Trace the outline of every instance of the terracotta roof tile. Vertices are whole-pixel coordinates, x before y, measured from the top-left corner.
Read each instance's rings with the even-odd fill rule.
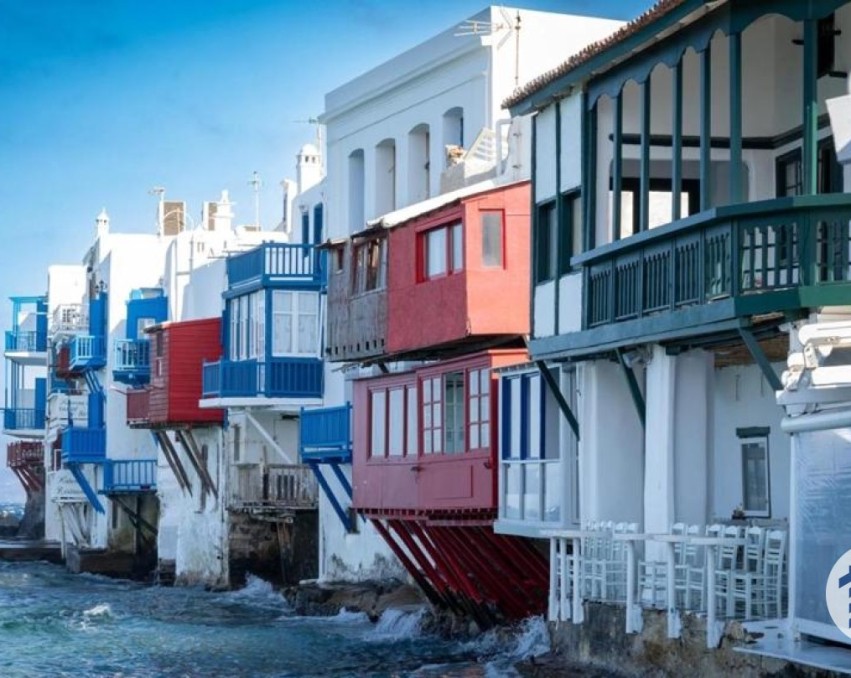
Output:
[[[612,47],[665,15],[684,3],[687,0],[659,0],[640,15],[626,24],[606,38],[590,44],[558,66],[530,81],[522,87],[516,90],[502,105],[507,108],[514,106],[552,82],[560,78],[597,55]]]

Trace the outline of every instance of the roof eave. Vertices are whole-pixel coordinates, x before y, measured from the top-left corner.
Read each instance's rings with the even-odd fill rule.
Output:
[[[516,99],[512,96],[505,102],[512,116],[525,115],[539,110],[568,94],[571,89],[609,68],[615,62],[622,61],[632,53],[640,51],[658,34],[667,31],[693,13],[706,5],[716,5],[718,0],[684,0],[684,2],[610,46],[595,54],[520,99]]]

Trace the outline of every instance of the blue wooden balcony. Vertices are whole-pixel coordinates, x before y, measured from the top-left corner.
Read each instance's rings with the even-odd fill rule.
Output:
[[[275,357],[266,362],[260,362],[255,359],[239,361],[223,360],[211,363],[204,363],[202,377],[202,398],[247,398],[256,397],[279,398],[303,398],[314,399],[322,397],[324,381],[323,364],[319,358],[281,358]]]
[[[338,407],[318,409],[302,409],[300,416],[300,431],[299,450],[302,462],[316,462],[325,463],[334,461],[342,463],[350,463],[352,454],[352,437],[351,428],[352,406],[348,403]]]
[[[46,331],[10,330],[5,333],[5,351],[10,352],[32,353],[43,352],[47,351],[47,340]]]
[[[41,430],[45,428],[45,406],[39,408],[7,408],[3,410],[3,425],[4,431],[11,433],[26,431]]]
[[[103,463],[106,457],[106,428],[66,427],[60,433],[60,442],[63,461],[67,463]]]
[[[105,366],[106,362],[105,347],[105,341],[103,336],[97,335],[80,335],[72,338],[71,343],[70,367],[74,370],[88,370],[99,369]]]
[[[140,386],[148,383],[150,379],[150,342],[146,339],[136,339],[134,340],[120,340],[115,342],[115,351],[113,371],[113,377],[115,381],[134,386]]]
[[[227,258],[228,290],[241,293],[250,288],[272,286],[276,284],[284,284],[288,287],[301,287],[311,289],[319,289],[325,285],[325,253],[308,244],[265,243],[252,250]]]
[[[796,312],[819,306],[846,305],[851,296],[851,195],[833,194],[777,199],[711,209],[666,225],[595,249],[572,259],[570,264],[581,266],[583,275],[583,331],[535,340],[530,348],[536,357],[602,352],[637,342],[660,341],[737,330],[745,318]]]
[[[156,485],[157,463],[156,459],[128,460],[116,460],[108,459],[104,462],[103,489],[98,493],[106,495],[156,492]]]

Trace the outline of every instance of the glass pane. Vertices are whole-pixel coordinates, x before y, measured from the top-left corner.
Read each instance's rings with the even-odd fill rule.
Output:
[[[511,416],[511,427],[509,439],[510,448],[508,457],[516,458],[521,458],[521,432],[520,428],[521,416],[521,408],[520,387],[521,383],[519,378],[510,379],[512,385],[510,406]]]
[[[318,354],[318,347],[317,320],[315,315],[299,315],[298,320],[298,343],[297,352],[301,354]]]
[[[528,420],[529,438],[528,442],[529,446],[528,454],[529,458],[541,458],[542,446],[540,420],[540,378],[537,374],[528,378],[528,386],[529,390],[528,405],[529,408],[527,414]]]
[[[490,424],[480,424],[480,439],[481,447],[486,449],[490,447]]]
[[[479,371],[480,389],[482,394],[488,394],[490,390],[490,370],[486,368]]]
[[[404,390],[400,388],[390,391],[388,423],[389,430],[388,453],[391,456],[402,456],[404,452],[404,425],[405,421],[404,412]]]
[[[426,235],[426,273],[427,277],[432,277],[447,274],[446,228],[439,228],[428,232]]]
[[[474,370],[469,373],[470,388],[470,392],[471,396],[478,395],[479,391],[479,372]]]
[[[482,266],[494,266],[498,267],[503,265],[503,221],[501,212],[483,212],[481,215],[482,231]]]
[[[504,514],[507,519],[521,519],[520,498],[522,475],[521,477],[522,467],[520,464],[506,464],[504,468],[504,495],[502,504],[504,508]]]
[[[540,465],[536,463],[528,463],[524,465],[525,467],[525,491],[523,495],[523,516],[524,520],[541,520],[541,513],[540,506],[542,489],[541,485],[542,479],[541,474]]]
[[[432,399],[431,396],[431,380],[426,379],[422,381],[423,399],[423,403],[430,403]]]
[[[371,456],[385,457],[386,441],[385,433],[386,391],[373,391],[371,395],[371,407],[372,411],[371,422]]]
[[[444,450],[448,453],[458,453],[464,451],[464,407],[465,403],[464,388],[464,372],[454,372],[446,375],[444,379],[444,398],[445,408],[444,431],[445,443]]]
[[[742,443],[744,482],[744,507],[745,511],[768,512],[769,507],[768,502],[767,449],[765,441]]]
[[[439,428],[432,429],[432,441],[433,451],[436,453],[442,453],[442,447],[441,432]]]
[[[318,309],[318,295],[313,293],[301,293],[299,295],[298,302],[299,312],[304,314],[309,313],[316,314]]]
[[[418,412],[417,391],[416,387],[407,387],[407,448],[406,452],[409,456],[418,454]]]
[[[479,449],[479,424],[472,424],[470,427],[470,449]]]
[[[470,407],[469,418],[471,423],[478,423],[479,419],[479,398],[471,397],[469,401],[469,409]]]
[[[543,464],[544,478],[544,513],[543,520],[550,522],[557,522],[561,520],[561,504],[562,498],[561,463],[547,463]]]
[[[452,270],[456,272],[463,270],[463,245],[462,228],[461,224],[456,224],[451,228],[452,248]]]
[[[273,311],[278,312],[287,312],[292,311],[293,293],[280,290],[273,290]]]

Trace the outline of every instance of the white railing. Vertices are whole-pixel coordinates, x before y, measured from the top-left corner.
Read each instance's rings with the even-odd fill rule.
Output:
[[[54,335],[58,333],[69,332],[75,332],[86,331],[88,324],[87,313],[83,304],[60,304],[54,309],[51,320],[50,332]]]
[[[230,507],[238,510],[259,509],[278,509],[285,510],[312,509],[317,507],[318,497],[318,488],[316,479],[311,469],[307,465],[262,464],[237,466],[236,486],[231,498]]]
[[[681,612],[694,612],[706,615],[707,646],[714,649],[720,641],[725,621],[732,619],[752,620],[781,618],[786,608],[788,574],[786,565],[787,531],[756,526],[725,525],[695,526],[675,524],[667,534],[642,534],[635,523],[589,523],[583,529],[551,530],[544,533],[550,540],[550,575],[549,620],[582,623],[584,599],[626,605],[626,633],[641,631],[643,607],[666,609],[668,638],[681,637]],[[652,543],[665,555],[657,559],[649,559]]]

